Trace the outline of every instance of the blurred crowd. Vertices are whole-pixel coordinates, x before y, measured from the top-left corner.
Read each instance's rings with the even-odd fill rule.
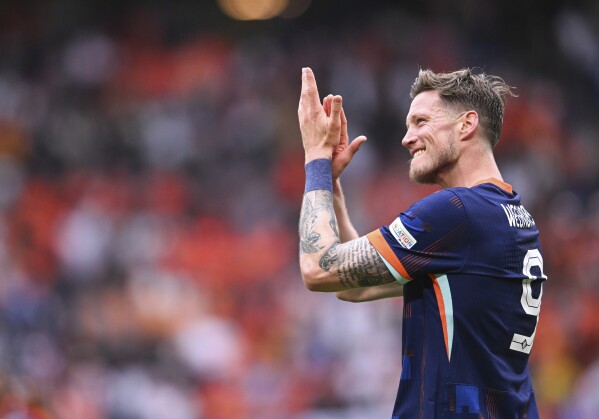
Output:
[[[309,293],[303,286],[297,264],[297,224],[304,180],[303,157],[297,119],[301,66],[313,67],[322,93],[342,94],[352,137],[363,133],[369,138],[343,177],[350,215],[362,235],[376,229],[435,188],[412,185],[407,179],[407,153],[401,148],[411,84],[420,66],[440,71],[476,65],[516,86],[519,96],[508,101],[503,134],[495,153],[505,180],[521,193],[541,232],[547,281],[530,365],[543,418],[599,418],[599,122],[596,116],[599,100],[599,13],[558,8],[542,26],[548,38],[526,43],[519,39],[483,43],[470,33],[483,27],[454,25],[389,6],[355,26],[338,29],[289,22],[254,31],[197,28],[171,36],[172,17],[140,9],[102,26],[83,19],[65,30],[46,23],[44,6],[35,13],[11,12],[0,30],[0,412],[0,418],[79,419],[282,419],[384,418],[390,415],[401,369],[401,298],[358,305],[340,302],[331,295]]]

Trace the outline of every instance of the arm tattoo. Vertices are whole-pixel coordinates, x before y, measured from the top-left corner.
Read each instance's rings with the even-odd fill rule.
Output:
[[[320,267],[329,272],[336,272],[342,285],[346,288],[365,287],[379,285],[395,281],[394,278],[376,251],[365,236],[360,238],[343,244],[334,243],[325,253],[320,260]]]
[[[314,231],[316,221],[317,221],[318,212],[320,208],[316,207],[314,201],[305,194],[300,217],[299,229],[300,241],[300,252],[307,254],[316,253],[323,248],[319,243],[321,236],[318,232]]]
[[[337,241],[339,240],[339,236],[333,202],[333,195],[329,192],[319,190],[305,194],[300,217],[299,229],[300,241],[300,251],[303,253],[317,253],[325,247],[321,242],[321,235],[317,230],[317,225],[323,212],[329,217],[328,225],[332,231]]]
[[[299,229],[300,241],[300,253],[305,254],[316,254],[327,248],[319,261],[319,265],[323,270],[335,274],[339,279],[340,284],[345,288],[350,288],[380,285],[394,281],[394,278],[378,254],[376,250],[365,237],[341,244],[334,209],[332,192],[317,190],[305,194],[300,217]],[[334,239],[333,244],[323,243],[321,232],[330,238],[332,232]],[[326,224],[330,231],[322,231]],[[328,222],[325,221],[328,216]]]

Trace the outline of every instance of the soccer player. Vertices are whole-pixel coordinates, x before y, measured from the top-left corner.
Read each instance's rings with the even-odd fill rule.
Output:
[[[347,215],[339,177],[366,138],[360,136],[350,143],[347,137],[347,124],[340,96],[327,96],[321,104],[313,71],[304,67],[298,113],[305,152],[306,185],[299,224],[301,273],[306,287],[313,291],[337,292],[339,299],[357,302],[403,295],[402,373],[392,418],[538,418],[538,413],[527,365],[537,326],[545,277],[538,230],[532,217],[521,203],[520,196],[503,180],[492,153],[501,132],[506,95],[512,95],[511,88],[499,78],[465,69],[449,73],[419,72],[411,91],[412,102],[406,119],[407,131],[401,143],[411,154],[409,176],[415,182],[439,185],[443,189],[415,203],[389,224],[360,238]]]

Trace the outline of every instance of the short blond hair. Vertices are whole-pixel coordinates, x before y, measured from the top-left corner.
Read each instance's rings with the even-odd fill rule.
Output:
[[[482,135],[489,141],[492,148],[498,143],[503,123],[506,96],[516,96],[513,91],[514,88],[509,86],[499,77],[486,74],[482,72],[478,73],[469,68],[447,73],[436,73],[428,69],[420,71],[411,88],[410,97],[413,99],[423,91],[437,91],[443,103],[460,111],[473,110],[478,112]]]

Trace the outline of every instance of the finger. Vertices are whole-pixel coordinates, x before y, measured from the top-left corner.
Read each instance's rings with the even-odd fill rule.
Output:
[[[340,135],[341,125],[341,121],[340,116],[342,108],[342,96],[337,95],[332,98],[331,109],[331,113],[329,119],[329,128],[327,134],[331,139],[338,139]]]
[[[340,115],[342,110],[342,97],[338,95],[336,95],[332,97],[331,102],[331,115],[336,118],[340,119]]]
[[[331,94],[330,94],[324,98],[323,101],[323,105],[324,111],[327,117],[329,117],[330,116],[332,99],[333,99],[333,95]]]
[[[343,107],[341,110],[340,120],[341,122],[341,132],[340,145],[346,144],[348,141],[348,136],[347,119]]]
[[[315,78],[313,73],[310,68],[307,67],[302,69],[302,82],[301,99],[301,103],[308,109],[317,109],[320,105],[318,91]]]

